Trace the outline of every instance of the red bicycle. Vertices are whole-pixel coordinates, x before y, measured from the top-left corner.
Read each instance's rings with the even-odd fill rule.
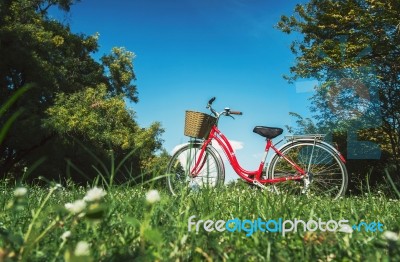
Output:
[[[190,141],[173,154],[167,168],[167,180],[170,191],[174,195],[184,188],[203,187],[214,187],[224,184],[225,170],[221,156],[211,143],[216,141],[226,156],[236,173],[247,182],[278,193],[287,193],[325,195],[336,198],[344,195],[347,188],[348,178],[344,157],[332,145],[322,140],[326,135],[320,134],[285,136],[286,143],[280,147],[276,147],[282,140],[273,145],[272,139],[282,134],[283,129],[279,128],[260,126],[256,126],[253,131],[266,139],[266,144],[263,156],[257,170],[249,171],[242,168],[228,139],[218,128],[218,122],[221,116],[242,115],[242,112],[232,110],[225,108],[222,112],[218,112],[212,108],[212,104],[215,100],[215,96],[208,102],[207,109],[211,110],[211,115],[198,112],[186,111],[185,126],[185,135],[191,137]],[[268,165],[266,161],[271,148],[275,153]]]

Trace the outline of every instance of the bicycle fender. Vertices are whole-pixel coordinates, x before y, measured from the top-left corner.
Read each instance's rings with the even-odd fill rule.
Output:
[[[314,139],[304,138],[298,138],[290,141],[281,146],[278,150],[281,151],[284,147],[294,143],[297,142],[303,142],[318,143],[323,145],[331,150],[336,154],[337,154],[343,163],[346,163],[346,161],[342,154],[333,146],[330,144],[326,142],[321,140],[315,141]]]

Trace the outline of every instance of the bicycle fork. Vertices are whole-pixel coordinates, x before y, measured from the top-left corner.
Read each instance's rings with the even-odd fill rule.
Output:
[[[195,152],[194,155],[194,165],[190,170],[190,176],[193,178],[197,177],[203,168],[206,162],[207,155],[206,148],[208,147],[203,145],[200,151],[201,152]]]

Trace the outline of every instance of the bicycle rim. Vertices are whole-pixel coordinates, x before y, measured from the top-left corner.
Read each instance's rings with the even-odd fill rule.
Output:
[[[201,160],[201,167],[196,177],[192,177],[191,170],[192,172],[200,156],[201,144],[188,144],[180,149],[172,156],[167,169],[167,181],[171,193],[175,195],[182,190],[198,190],[202,188],[210,188],[215,187],[223,183],[224,177],[223,167],[221,162],[215,152],[209,148],[206,149]]]
[[[309,174],[311,175],[310,185],[306,186],[305,180],[287,181],[274,184],[276,190],[280,193],[300,194],[305,193],[309,195],[321,195],[336,198],[343,196],[347,188],[347,170],[337,154],[327,147],[320,143],[308,142],[298,142],[289,145],[281,150],[281,153],[293,161]],[[294,168],[282,157],[276,155],[271,162],[270,174],[270,178],[289,177],[298,174]]]

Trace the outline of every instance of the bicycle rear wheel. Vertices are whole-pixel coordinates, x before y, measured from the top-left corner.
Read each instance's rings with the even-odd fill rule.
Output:
[[[345,166],[336,152],[322,143],[311,141],[298,141],[287,145],[280,150],[282,154],[294,162],[309,174],[311,178],[309,186],[306,180],[295,180],[276,183],[274,185],[275,189],[280,193],[288,193],[297,194],[306,193],[310,195],[322,195],[337,198],[344,195],[347,188],[348,178],[347,171]],[[289,177],[299,174],[282,156],[275,155],[271,161],[269,172],[269,178]]]
[[[191,143],[181,148],[172,156],[167,168],[167,180],[168,186],[172,194],[175,195],[182,190],[187,189],[198,189],[206,187],[216,187],[224,183],[225,176],[225,172],[222,160],[221,158],[214,148],[210,146],[207,147],[203,155],[199,166],[199,170],[197,176],[193,177],[191,173],[200,156],[201,148],[202,144],[195,144]]]

